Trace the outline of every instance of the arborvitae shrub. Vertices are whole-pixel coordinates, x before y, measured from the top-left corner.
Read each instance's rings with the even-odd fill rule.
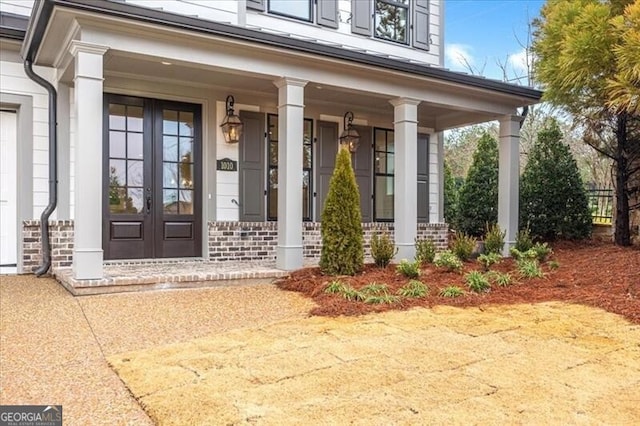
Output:
[[[498,150],[497,141],[491,136],[485,133],[478,142],[477,148],[473,156],[473,160],[462,188],[459,195],[458,209],[457,230],[472,236],[479,237],[483,235],[486,223],[497,223],[498,197]]]
[[[450,167],[446,161],[444,163],[444,219],[450,226],[454,226],[458,213],[458,208],[459,196],[457,186]]]
[[[572,155],[568,146],[562,142],[563,135],[556,121],[552,119],[538,135],[537,140],[532,149],[521,179],[520,224],[527,224],[533,237],[548,240],[553,240],[558,238],[581,239],[589,237],[591,232],[591,219],[586,192],[575,160]]]
[[[320,267],[325,274],[336,275],[353,275],[362,269],[364,256],[363,239],[359,193],[352,165],[349,151],[345,149],[340,149],[337,155],[335,168],[329,186],[329,190],[322,213],[321,233],[322,237],[322,245]]]

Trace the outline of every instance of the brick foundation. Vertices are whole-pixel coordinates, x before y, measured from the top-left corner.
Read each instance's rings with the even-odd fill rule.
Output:
[[[226,262],[224,261],[274,263],[276,258],[277,234],[277,222],[208,222],[208,260]],[[71,266],[73,254],[73,221],[50,221],[50,238],[52,249],[52,269],[57,269]],[[23,222],[22,238],[23,256],[22,260],[24,272],[30,272],[41,264],[40,221],[35,220]],[[316,222],[304,222],[303,227],[303,257],[310,261],[319,260],[321,253],[321,224]],[[419,223],[417,231],[418,238],[431,238],[440,250],[445,249],[447,245],[447,224],[431,224]],[[387,233],[393,240],[394,223],[363,223],[365,258],[370,257],[370,240],[372,235]]]
[[[51,247],[51,253],[52,269],[57,269],[71,266],[73,257],[74,234],[73,221],[67,220],[63,221],[49,221],[49,235]],[[23,221],[22,234],[22,269],[25,273],[29,273],[41,265],[42,261],[41,250],[41,240],[40,221],[34,220]]]

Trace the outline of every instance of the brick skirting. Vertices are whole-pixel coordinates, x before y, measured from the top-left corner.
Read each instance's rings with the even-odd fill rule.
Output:
[[[277,222],[208,222],[208,260],[221,261],[273,263],[276,258],[277,234]],[[52,249],[52,266],[54,270],[71,266],[73,254],[73,221],[50,221],[50,238]],[[22,237],[23,257],[23,272],[30,272],[41,264],[40,245],[40,222],[36,220],[23,221]],[[303,257],[310,261],[319,260],[321,252],[321,224],[317,222],[304,222],[303,227]],[[431,238],[439,250],[445,249],[447,245],[447,224],[434,224],[418,223],[417,234],[419,238]],[[363,223],[365,258],[370,257],[370,240],[372,235],[386,233],[393,240],[394,223]]]

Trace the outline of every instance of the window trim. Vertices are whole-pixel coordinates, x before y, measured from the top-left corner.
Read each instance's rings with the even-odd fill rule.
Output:
[[[304,217],[304,208],[303,209],[303,222],[313,222],[314,188],[314,143],[315,139],[314,132],[314,120],[311,118],[303,118],[303,138],[305,124],[309,123],[310,128],[309,143],[302,142],[303,147],[302,172],[308,171],[309,175],[309,185],[307,189],[308,197],[308,216]],[[279,140],[272,140],[270,131],[271,119],[274,117],[278,119],[279,115],[274,113],[268,113],[266,121],[267,130],[266,147],[267,151],[266,160],[266,221],[278,221],[278,215],[272,216],[269,208],[272,195],[270,181],[271,170],[279,170],[279,164],[271,165],[271,143],[279,144]],[[304,145],[310,146],[310,168],[305,167],[304,160]],[[303,195],[303,203],[300,207],[304,207],[304,197]],[[276,206],[276,214],[277,212],[277,204]]]
[[[410,2],[406,4],[399,2],[403,0],[373,0],[372,31],[373,38],[377,40],[393,43],[397,45],[407,46],[412,47],[412,42],[411,31],[413,27],[413,20],[412,11],[413,9]],[[381,3],[396,7],[406,9],[405,41],[400,41],[383,37],[377,36],[376,13],[376,6]]]
[[[372,216],[373,222],[380,222],[393,223],[395,220],[395,206],[393,210],[392,218],[379,218],[376,204],[377,198],[377,177],[389,177],[393,178],[394,186],[394,193],[393,195],[395,203],[395,167],[394,169],[394,173],[380,173],[376,171],[376,154],[379,152],[384,152],[385,154],[389,154],[388,147],[388,133],[394,133],[394,146],[395,144],[395,133],[394,129],[377,127],[373,127],[373,140],[372,147],[373,151],[372,160],[373,182],[373,189],[372,193],[373,197],[373,209]],[[385,151],[378,151],[376,148],[376,131],[385,131]],[[395,148],[393,149],[394,160],[395,162]],[[388,167],[386,167],[387,171]]]
[[[315,23],[315,19],[314,8],[315,0],[307,0],[308,5],[309,17],[308,19],[298,16],[277,11],[273,11],[271,8],[271,4],[272,0],[267,0],[266,12],[271,15],[274,15],[291,19],[298,21],[309,23]]]

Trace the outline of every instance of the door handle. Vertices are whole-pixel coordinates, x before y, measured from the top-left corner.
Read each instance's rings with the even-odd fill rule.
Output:
[[[151,196],[147,196],[146,199],[146,205],[147,215],[148,213],[149,215],[152,204],[152,200]]]

